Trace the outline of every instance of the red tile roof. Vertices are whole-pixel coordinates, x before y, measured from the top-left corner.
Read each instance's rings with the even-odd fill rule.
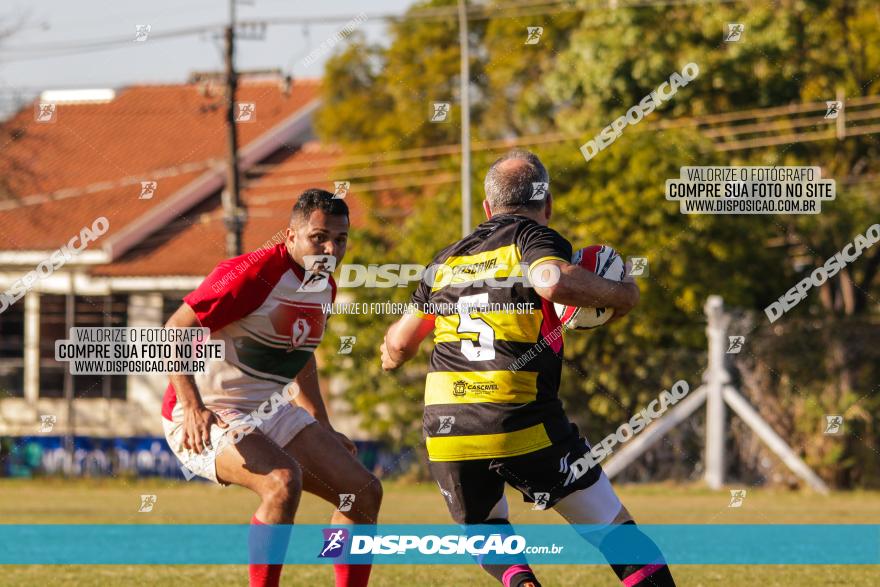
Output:
[[[111,263],[89,269],[93,275],[121,277],[204,276],[227,254],[219,188],[207,193],[200,203],[181,208],[165,226],[159,225],[151,216],[182,193],[222,166],[227,151],[221,94],[205,95],[198,86],[137,86],[121,91],[111,103],[59,105],[55,124],[34,123],[32,109],[23,110],[1,129],[16,138],[0,149],[0,250],[53,250],[101,216],[109,218],[110,230],[89,248],[99,249],[121,232],[146,223],[158,226]],[[339,148],[311,141],[301,145],[282,145],[242,176],[242,200],[250,215],[244,231],[244,250],[255,250],[281,237],[296,197],[309,187],[333,190],[343,158]],[[319,96],[319,82],[303,81],[295,83],[289,96],[275,83],[243,84],[237,100],[257,103],[257,122],[239,125],[242,149],[262,141]],[[374,210],[359,202],[356,188],[370,177],[378,162],[366,160],[347,198],[353,226],[363,226],[369,221],[386,223],[409,211],[415,194],[405,195],[392,184],[372,185]],[[139,200],[141,181],[158,180],[158,188],[152,199]],[[3,199],[4,176],[15,197]]]
[[[52,250],[102,215],[110,219],[110,237],[154,206],[158,206],[225,156],[226,148],[221,88],[191,84],[168,86],[135,86],[120,90],[111,102],[88,104],[58,104],[55,123],[35,123],[33,109],[28,107],[3,124],[0,136],[9,138],[0,148],[0,193],[0,231],[0,250]],[[296,82],[286,94],[278,82],[245,82],[241,86],[236,100],[256,103],[256,122],[239,124],[240,144],[243,148],[318,97],[319,81],[305,80]],[[139,200],[140,181],[154,179],[159,181],[157,193],[151,200]],[[207,239],[210,230],[206,225],[193,232]],[[194,264],[186,274],[200,274]]]
[[[248,210],[249,218],[244,231],[243,246],[246,251],[254,250],[263,246],[286,228],[291,208],[297,196],[305,189],[315,187],[332,191],[334,181],[340,179],[333,176],[334,163],[341,156],[337,149],[309,142],[293,154],[281,153],[269,161],[267,173],[249,183],[242,193],[242,200]],[[161,276],[178,275],[199,276],[208,274],[218,262],[226,257],[225,244],[225,231],[218,193],[185,217],[175,226],[171,226],[141,247],[128,253],[114,263],[97,268],[96,273],[111,276]],[[353,224],[361,224],[366,213],[355,197],[349,195],[345,200],[350,206]]]

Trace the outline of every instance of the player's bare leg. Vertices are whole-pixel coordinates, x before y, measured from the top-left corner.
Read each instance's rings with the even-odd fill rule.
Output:
[[[382,496],[381,484],[342,444],[332,433],[319,424],[311,424],[302,430],[284,449],[303,467],[303,489],[324,499],[336,507],[331,519],[332,524],[373,524],[377,522]],[[371,565],[336,564],[336,587],[364,587],[368,582]],[[350,510],[345,512],[339,511],[341,495],[347,494],[355,497],[350,503]]]
[[[261,499],[261,503],[255,514],[264,524],[291,524],[299,501],[302,488],[302,476],[301,469],[296,461],[279,446],[259,432],[254,432],[241,439],[237,444],[226,447],[216,459],[217,477],[219,481],[243,486],[257,493]]]
[[[303,429],[284,449],[301,465],[303,489],[320,497],[338,507],[341,494],[354,494],[354,499],[348,512],[335,511],[332,519],[333,523],[364,524],[376,524],[382,497],[381,483],[340,443],[332,433],[319,424],[311,424]]]
[[[220,482],[239,485],[250,489],[259,495],[261,502],[251,522],[253,526],[251,533],[251,553],[260,552],[264,555],[251,558],[263,558],[265,553],[285,551],[289,540],[289,531],[283,532],[274,529],[268,533],[258,528],[263,525],[289,525],[293,523],[302,490],[302,474],[299,465],[281,447],[259,432],[254,432],[242,438],[237,444],[226,446],[216,458],[217,477]],[[282,564],[264,564],[253,562],[249,565],[250,587],[278,587],[280,580]]]

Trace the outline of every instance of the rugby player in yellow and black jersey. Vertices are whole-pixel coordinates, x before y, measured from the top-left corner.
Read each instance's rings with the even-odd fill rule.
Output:
[[[508,507],[504,494],[505,482],[516,488],[539,509],[553,508],[572,524],[591,526],[580,533],[604,554],[624,586],[675,585],[657,545],[637,529],[598,464],[588,468],[570,465],[590,451],[590,445],[566,416],[558,396],[563,358],[562,326],[554,310],[554,303],[586,307],[612,307],[618,320],[636,305],[640,292],[630,277],[618,284],[570,263],[573,246],[547,225],[553,211],[548,172],[536,155],[514,150],[495,162],[486,175],[484,208],[487,219],[469,235],[439,252],[413,296],[415,310],[390,327],[381,350],[384,369],[392,371],[417,354],[421,341],[433,332],[435,344],[425,385],[424,431],[431,470],[455,522],[462,524],[508,524]],[[483,568],[506,587],[536,587],[540,585],[524,559],[512,564],[482,564]],[[636,562],[620,565],[621,555]]]

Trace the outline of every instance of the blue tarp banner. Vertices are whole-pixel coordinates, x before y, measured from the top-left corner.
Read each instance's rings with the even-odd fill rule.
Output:
[[[73,439],[73,453],[71,459],[65,446],[65,439],[60,436],[22,436],[18,437],[0,437],[0,454],[7,456],[0,461],[0,476],[27,478],[43,475],[64,475],[90,477],[133,476],[185,479],[180,463],[170,449],[165,439],[161,437],[100,438],[77,436]],[[370,470],[380,469],[384,474],[396,473],[404,469],[414,457],[410,449],[398,454],[387,450],[379,442],[357,442],[359,460]]]
[[[318,564],[339,562],[385,564],[471,564],[476,558],[485,563],[515,563],[525,559],[532,564],[605,564],[607,559],[586,540],[602,528],[594,526],[540,525],[497,526],[415,525],[345,526],[309,525],[282,526],[137,524],[133,525],[6,525],[0,525],[0,564],[234,564],[261,563]],[[615,547],[605,549],[605,555],[614,563],[655,563],[651,553],[632,551],[636,531],[643,531],[655,541],[670,564],[769,565],[880,564],[880,525],[660,525],[618,526]]]

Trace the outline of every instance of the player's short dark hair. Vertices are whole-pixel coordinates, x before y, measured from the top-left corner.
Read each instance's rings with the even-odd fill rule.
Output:
[[[537,156],[530,152],[522,150],[512,150],[494,162],[485,176],[484,186],[486,198],[495,212],[511,211],[516,209],[539,210],[545,206],[546,199],[533,200],[533,184],[540,182],[549,184],[549,175],[545,167]],[[525,161],[527,163],[514,169],[500,169],[502,163],[513,159]]]
[[[313,212],[319,210],[329,215],[349,217],[349,210],[347,205],[343,199],[339,198],[334,198],[333,194],[327,191],[313,188],[304,191],[299,197],[291,212],[290,221],[291,225],[307,222]]]

